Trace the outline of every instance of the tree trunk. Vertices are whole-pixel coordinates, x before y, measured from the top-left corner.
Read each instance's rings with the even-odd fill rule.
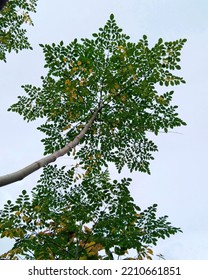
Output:
[[[0,176],[0,187],[19,181],[23,179],[32,173],[49,164],[53,162],[58,158],[64,155],[71,149],[75,147],[85,135],[92,125],[101,109],[101,106],[100,108],[96,110],[91,118],[86,124],[85,126],[79,134],[75,137],[73,141],[69,142],[66,146],[50,155],[43,158],[37,161],[36,161],[29,165],[15,172],[2,176]]]

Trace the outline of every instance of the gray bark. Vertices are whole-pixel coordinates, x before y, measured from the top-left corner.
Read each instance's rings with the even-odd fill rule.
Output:
[[[91,118],[86,124],[79,134],[75,137],[73,141],[69,142],[66,146],[48,156],[42,158],[23,168],[15,172],[2,176],[0,176],[0,187],[19,181],[23,179],[32,173],[49,164],[53,162],[58,158],[64,155],[71,149],[75,147],[85,135],[92,125],[101,109],[101,106],[100,108],[96,110],[93,114]]]

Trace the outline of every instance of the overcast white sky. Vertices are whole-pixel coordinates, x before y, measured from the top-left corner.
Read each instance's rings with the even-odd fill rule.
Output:
[[[20,86],[28,83],[36,85],[40,84],[40,76],[44,74],[43,57],[39,43],[57,43],[63,40],[66,44],[75,38],[88,37],[102,27],[108,19],[110,14],[114,13],[118,25],[130,36],[132,41],[138,41],[143,34],[147,35],[152,46],[160,37],[170,41],[181,38],[187,38],[188,40],[183,50],[180,75],[185,78],[187,84],[175,88],[174,102],[179,106],[180,117],[186,121],[188,125],[182,128],[174,129],[174,133],[165,134],[161,133],[155,140],[159,148],[159,152],[155,154],[155,159],[151,164],[151,175],[134,173],[130,175],[125,171],[122,175],[133,177],[131,189],[133,196],[140,207],[145,208],[154,203],[158,203],[158,215],[168,215],[173,225],[182,228],[184,234],[178,234],[166,240],[162,240],[154,250],[155,254],[163,254],[166,259],[208,259],[208,215],[207,162],[208,150],[207,146],[208,128],[207,122],[208,118],[208,80],[207,76],[208,54],[208,2],[204,0],[104,0],[78,0],[74,1],[66,0],[39,0],[37,12],[33,17],[35,26],[29,29],[28,35],[35,51],[24,51],[17,55],[12,53],[7,57],[7,64],[0,62],[0,129],[1,133],[0,142],[0,175],[15,171],[42,157],[43,148],[40,142],[42,135],[36,129],[38,122],[28,123],[24,122],[20,116],[14,113],[7,112],[7,108],[17,100],[17,96],[24,94]],[[14,199],[22,189],[30,189],[38,178],[41,170],[22,181],[0,189],[0,207],[9,199]],[[6,250],[8,242],[0,239],[0,253]],[[66,158],[59,159],[59,163],[66,164]]]

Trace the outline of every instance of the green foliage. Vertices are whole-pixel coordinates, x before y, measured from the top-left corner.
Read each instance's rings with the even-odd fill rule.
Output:
[[[0,60],[6,61],[6,53],[13,50],[17,52],[23,49],[32,49],[25,34],[27,30],[22,27],[25,23],[28,24],[33,24],[29,14],[31,12],[35,12],[35,9],[37,0],[31,0],[27,1],[23,0],[10,0],[2,10],[0,13]]]
[[[125,35],[117,25],[112,15],[104,27],[99,29],[98,33],[93,33],[93,39],[82,39],[80,43],[76,39],[67,46],[62,42],[58,45],[41,45],[45,56],[45,66],[48,70],[48,74],[42,78],[42,89],[28,84],[23,87],[28,96],[19,97],[19,101],[8,109],[22,114],[25,120],[30,121],[41,118],[47,121],[38,128],[47,135],[42,141],[45,147],[45,154],[49,154],[63,147],[77,135],[91,115],[97,108],[101,108],[99,116],[81,142],[82,146],[76,156],[82,163],[84,168],[89,167],[89,157],[94,159],[90,161],[97,164],[92,170],[101,170],[101,167],[109,162],[115,163],[119,173],[126,164],[131,171],[135,170],[150,173],[149,162],[153,158],[152,153],[157,150],[156,145],[147,138],[147,131],[156,134],[161,130],[167,131],[177,126],[185,125],[176,112],[177,106],[171,105],[173,91],[158,93],[155,88],[161,85],[177,85],[184,82],[183,78],[173,75],[171,71],[179,68],[180,52],[186,40],[179,40],[172,42],[164,42],[160,38],[153,48],[149,48],[146,35],[137,43],[129,43],[129,36]],[[99,150],[100,158],[95,157]]]
[[[7,237],[15,239],[15,243],[12,249],[0,257],[11,259],[19,259],[23,258],[30,259],[97,259],[128,258],[128,249],[135,249],[137,259],[147,257],[151,250],[148,246],[156,245],[159,238],[163,238],[181,230],[171,226],[167,221],[167,216],[156,218],[156,209],[157,205],[153,205],[146,210],[142,212],[139,207],[135,204],[130,194],[128,188],[132,179],[123,179],[119,182],[115,180],[111,182],[109,177],[109,173],[105,171],[96,176],[87,175],[77,184],[73,184],[73,179],[75,175],[75,169],[66,172],[63,168],[59,169],[55,166],[47,166],[44,170],[37,185],[33,190],[31,200],[25,190],[19,197],[14,204],[9,200],[1,212],[0,225],[0,233],[1,237]]]
[[[42,78],[42,87],[28,85],[23,86],[27,96],[18,96],[18,102],[8,109],[18,113],[28,122],[41,118],[45,121],[38,129],[47,136],[42,140],[45,148],[45,154],[50,154],[63,147],[77,136],[94,113],[98,111],[98,116],[80,141],[79,146],[68,153],[76,162],[69,171],[64,167],[49,166],[45,167],[38,183],[33,189],[31,197],[24,190],[14,204],[9,200],[0,213],[0,238],[8,237],[15,240],[13,248],[0,257],[8,259],[111,259],[117,258],[129,259],[128,250],[135,249],[136,259],[151,259],[152,252],[151,246],[157,244],[158,239],[167,237],[181,230],[171,226],[166,216],[157,218],[156,213],[157,207],[156,203],[143,211],[136,205],[128,189],[132,179],[125,178],[120,181],[110,181],[109,163],[114,163],[119,173],[125,165],[131,171],[150,172],[149,164],[157,147],[148,136],[150,132],[157,135],[161,130],[167,132],[174,127],[185,125],[176,112],[177,106],[172,105],[173,90],[167,91],[165,87],[178,85],[184,82],[183,78],[176,76],[175,72],[180,69],[180,52],[186,40],[177,40],[173,42],[165,42],[161,39],[150,49],[146,35],[137,43],[132,43],[117,25],[112,14],[105,26],[92,35],[91,39],[75,40],[68,45],[61,44],[41,45],[45,56],[45,66],[48,70],[46,76]]]

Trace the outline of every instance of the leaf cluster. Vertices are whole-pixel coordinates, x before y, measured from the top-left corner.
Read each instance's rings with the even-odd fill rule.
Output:
[[[6,53],[9,52],[9,53],[13,50],[17,52],[24,49],[32,49],[27,37],[26,36],[26,30],[23,26],[26,24],[33,24],[30,16],[30,12],[35,12],[37,0],[31,0],[27,1],[21,0],[10,0],[2,10],[0,13],[0,60],[6,61]]]
[[[167,216],[156,218],[156,211],[157,205],[153,205],[143,212],[135,203],[128,189],[131,179],[125,178],[119,182],[115,180],[112,182],[107,171],[103,172],[98,176],[86,175],[81,182],[77,184],[73,184],[73,179],[75,175],[73,170],[65,171],[64,168],[59,169],[55,166],[47,166],[44,170],[37,185],[33,190],[31,198],[25,190],[17,199],[15,203],[8,201],[1,212],[0,225],[0,236],[15,239],[15,243],[12,249],[0,256],[9,259],[18,259],[22,258],[31,259],[112,259],[118,257],[128,257],[128,249],[135,249],[137,253],[137,259],[146,256],[148,246],[156,245],[159,238],[164,238],[181,230],[172,226],[167,221]]]
[[[150,173],[149,163],[153,158],[153,152],[157,151],[156,145],[147,137],[147,133],[151,132],[157,135],[160,130],[167,132],[171,129],[186,124],[178,117],[177,106],[171,105],[173,91],[160,93],[157,88],[164,90],[163,86],[178,85],[185,82],[182,78],[175,75],[175,70],[179,69],[180,53],[186,40],[177,40],[173,42],[165,42],[161,39],[150,49],[146,35],[137,43],[130,42],[128,37],[117,25],[112,14],[105,26],[92,35],[92,39],[83,39],[79,43],[77,39],[65,46],[63,42],[59,44],[41,45],[45,56],[45,66],[48,70],[47,76],[42,77],[42,87],[27,85],[23,86],[27,96],[19,96],[19,101],[8,109],[23,115],[25,120],[30,121],[40,118],[47,120],[38,129],[47,135],[42,141],[45,147],[45,154],[49,154],[63,147],[77,135],[95,110],[100,109],[99,115],[81,142],[82,146],[76,156],[82,162],[83,166],[89,165],[89,158],[92,158],[93,170],[101,170],[102,166],[107,166],[108,162],[114,162],[119,172],[126,164],[131,171],[135,170]],[[99,159],[95,156],[100,153]]]

